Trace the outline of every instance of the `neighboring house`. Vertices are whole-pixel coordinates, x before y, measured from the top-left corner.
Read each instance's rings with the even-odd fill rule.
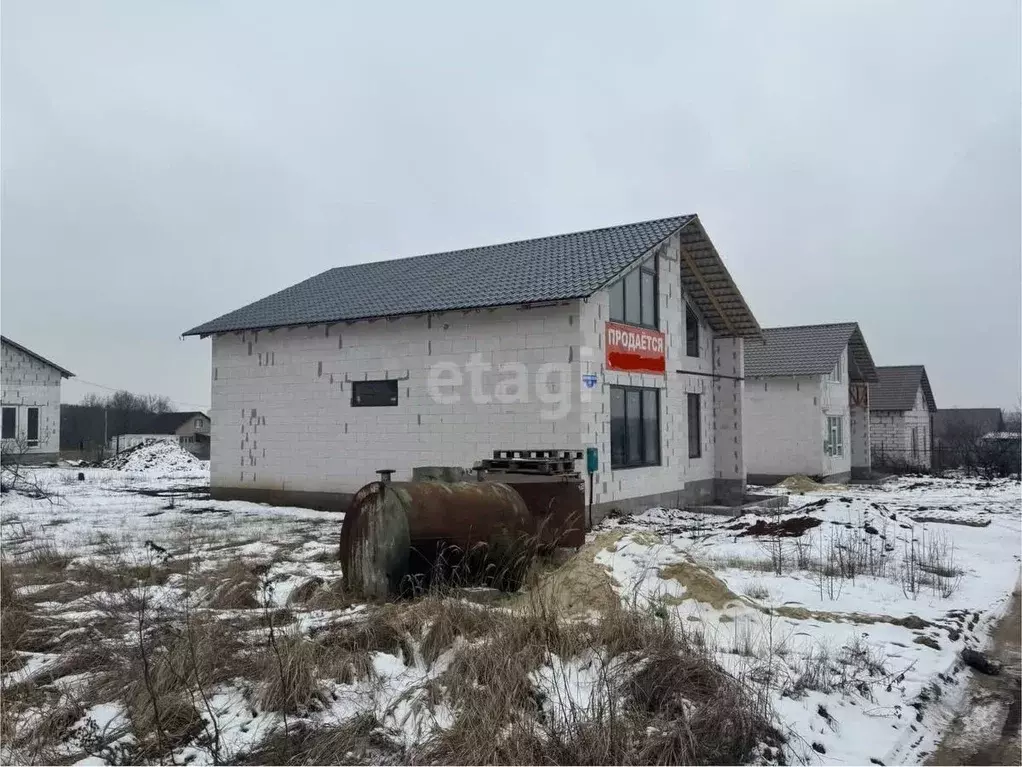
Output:
[[[353,493],[384,469],[396,470],[396,479],[410,479],[413,466],[469,466],[501,449],[599,450],[592,502],[595,519],[612,509],[736,500],[745,495],[741,423],[743,338],[759,336],[759,327],[696,215],[678,217],[480,248],[336,268],[188,331],[185,335],[212,336],[212,493],[216,496],[343,509]]]
[[[60,388],[62,379],[72,377],[72,373],[25,347],[5,337],[0,336],[2,351],[2,372],[0,376],[0,403],[2,407],[2,433],[3,451],[5,455],[17,454],[22,462],[36,463],[56,460],[59,454],[60,434]]]
[[[135,419],[135,430],[129,433],[117,434],[109,438],[109,449],[115,452],[120,452],[151,439],[164,439],[168,437],[175,437],[182,447],[201,458],[209,458],[211,424],[210,418],[200,411],[153,414]]]
[[[878,381],[870,387],[870,439],[872,450],[872,462],[874,466],[903,467],[930,469],[932,464],[933,415],[937,409],[925,368],[921,365],[877,367]]]
[[[745,457],[749,483],[771,484],[791,475],[804,475],[831,481],[844,481],[852,477],[868,477],[870,470],[869,400],[868,383],[877,381],[876,367],[857,323],[764,328],[762,342],[749,342],[745,348],[745,390],[743,414]]]
[[[952,408],[950,409],[939,409],[934,413],[933,422],[934,441],[937,446],[946,448],[957,442],[973,443],[986,434],[1004,431],[1003,412],[998,408]]]

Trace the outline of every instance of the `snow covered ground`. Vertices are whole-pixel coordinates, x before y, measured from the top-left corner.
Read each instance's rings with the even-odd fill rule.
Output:
[[[608,521],[604,527],[616,539],[597,554],[596,561],[609,569],[621,598],[643,605],[665,606],[707,636],[730,666],[768,663],[775,709],[794,735],[811,747],[795,756],[821,764],[916,763],[932,750],[961,691],[963,676],[958,654],[964,646],[983,647],[991,626],[1005,610],[1019,579],[1022,503],[1017,480],[903,478],[879,488],[856,486],[792,495],[782,515],[762,518],[770,523],[808,518],[820,521],[797,537],[745,534],[760,518],[752,514],[731,520],[656,508],[638,516]]]
[[[604,521],[578,555],[603,581],[571,581],[579,567],[562,567],[556,589],[584,588],[617,595],[625,605],[669,620],[680,631],[708,646],[724,669],[766,690],[787,744],[789,761],[824,764],[917,763],[929,753],[956,704],[965,676],[957,657],[963,646],[982,646],[1018,581],[1022,505],[1018,480],[903,478],[879,488],[859,486],[792,495],[781,516],[727,518],[660,509]],[[347,625],[355,626],[377,607],[333,599],[342,576],[335,558],[342,515],[249,503],[210,501],[206,466],[181,466],[150,461],[142,474],[109,469],[45,468],[33,472],[38,483],[58,496],[48,500],[5,492],[0,514],[3,554],[16,574],[17,595],[47,627],[45,645],[18,653],[0,680],[5,692],[32,684],[44,693],[47,711],[64,706],[90,681],[91,668],[64,671],[60,663],[99,625],[107,641],[132,642],[123,625],[107,631],[111,606],[144,589],[149,605],[184,605],[225,623],[224,636],[265,643],[263,621],[269,615],[294,636],[320,638]],[[451,726],[456,717],[435,686],[473,640],[459,636],[429,659],[424,633],[399,646],[372,645],[365,677],[339,673],[322,680],[320,696],[288,720],[330,727],[370,714],[378,736],[406,749]],[[201,709],[215,720],[221,762],[250,752],[285,724],[283,712],[259,703],[259,680],[233,675],[210,686]],[[47,757],[96,764],[113,761],[112,748],[132,746],[126,701],[97,692],[72,707],[60,746]],[[592,709],[601,667],[590,653],[568,660],[552,654],[529,676],[554,722],[571,709]],[[259,579],[248,602],[217,604],[238,565]],[[178,762],[210,762],[210,743],[193,734],[173,751]],[[132,574],[127,586],[96,579],[96,568]],[[21,709],[18,727],[29,730],[39,711]],[[27,744],[3,752],[4,761],[26,759]],[[512,602],[489,608],[507,612]]]

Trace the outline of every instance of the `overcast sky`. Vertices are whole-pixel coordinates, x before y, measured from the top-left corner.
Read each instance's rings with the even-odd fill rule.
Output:
[[[4,0],[2,7],[2,332],[77,373],[64,387],[64,401],[76,401],[96,384],[170,396],[183,409],[210,404],[210,340],[180,339],[180,332],[333,266],[578,230],[683,213],[698,213],[762,326],[858,320],[877,364],[926,364],[938,406],[1016,406],[1020,388],[1020,21],[1017,1],[760,3],[747,2],[541,3],[137,2]]]

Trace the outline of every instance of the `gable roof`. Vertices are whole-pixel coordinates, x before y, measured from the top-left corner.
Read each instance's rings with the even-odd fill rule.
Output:
[[[43,363],[57,370],[63,378],[67,378],[74,377],[74,374],[44,357],[34,352],[29,349],[5,336],[0,335],[0,341],[5,344],[17,349]]]
[[[205,413],[198,411],[176,412],[153,414],[143,421],[141,426],[136,426],[137,433],[160,434],[173,434],[179,428],[193,418],[199,417],[208,418]]]
[[[833,370],[846,346],[850,351],[849,377],[853,380],[877,381],[876,369],[857,322],[846,323],[766,328],[762,330],[762,342],[748,341],[744,347],[745,377],[798,376],[826,374]]]
[[[977,437],[993,432],[1003,431],[1003,414],[999,408],[952,408],[938,410],[934,413],[933,422],[933,429],[935,438],[942,439],[953,436],[953,432],[957,431]]]
[[[334,268],[185,332],[185,336],[298,325],[304,325],[585,298],[593,295],[674,234],[682,231],[682,282],[688,294],[716,333],[739,336],[758,336],[759,326],[695,215],[673,217],[568,234],[413,257]]]
[[[870,387],[869,402],[871,410],[907,411],[914,409],[917,393],[921,385],[928,411],[936,411],[936,405],[924,366],[920,365],[909,365],[905,366],[885,366],[877,368],[878,382]]]

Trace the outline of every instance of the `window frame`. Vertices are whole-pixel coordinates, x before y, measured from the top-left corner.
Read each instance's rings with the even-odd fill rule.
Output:
[[[700,342],[701,340],[700,324],[698,315],[688,300],[685,300],[685,311],[686,356],[693,358],[701,358]],[[693,353],[693,342],[694,344],[695,353]]]
[[[396,407],[399,403],[399,384],[398,379],[371,379],[373,380],[353,381],[351,388],[351,398],[350,403],[351,407]],[[387,384],[393,387],[392,401],[382,401],[362,402],[356,401],[359,397],[358,388],[368,384]]]
[[[703,453],[702,446],[702,437],[701,418],[702,414],[701,401],[701,394],[697,393],[687,393],[686,400],[686,416],[687,420],[689,456],[690,459],[701,458]],[[693,419],[693,410],[692,405],[694,401],[696,405],[694,422]],[[693,422],[695,427],[695,440],[693,440]]]
[[[614,440],[614,420],[611,413],[611,433],[610,437],[611,449],[611,470],[618,470],[662,466],[662,425],[661,408],[662,404],[661,389],[656,387],[644,387],[620,385],[609,385],[608,397],[613,397],[613,391],[621,391],[624,404],[623,432],[624,436],[623,445],[624,462],[616,461],[613,450]],[[639,429],[638,439],[641,458],[638,462],[628,460],[631,447],[629,443],[629,415],[627,403],[629,391],[638,393],[639,409],[638,417]],[[648,460],[645,455],[647,423],[654,420],[646,418],[646,392],[655,392],[655,401],[656,417],[655,421],[656,443],[656,460]]]
[[[40,443],[40,408],[35,406],[26,408],[26,432],[25,430],[26,444],[29,447],[38,447]],[[32,435],[33,417],[33,410],[35,418],[35,435],[33,439]]]
[[[0,438],[7,440],[12,440],[17,439],[17,426],[18,420],[17,411],[17,407],[13,406],[3,406],[0,415]],[[11,433],[8,435],[3,433],[3,428],[6,424],[2,421],[9,411],[11,414]]]
[[[832,457],[842,457],[844,454],[843,450],[844,444],[843,415],[834,416],[830,415],[825,415],[825,430],[824,451],[827,456]],[[835,432],[836,430],[837,442],[834,441]]]
[[[659,260],[657,255],[653,254],[645,259],[638,265],[630,269],[609,285],[607,290],[610,295],[610,308],[608,314],[610,321],[634,327],[640,327],[659,331],[660,316],[659,309]],[[637,275],[639,287],[639,322],[627,321],[628,309],[627,291],[625,287],[625,279],[634,273]],[[652,296],[653,324],[647,324],[642,321],[644,299],[643,274],[652,276]],[[621,306],[619,315],[614,315],[614,291],[620,289]]]

